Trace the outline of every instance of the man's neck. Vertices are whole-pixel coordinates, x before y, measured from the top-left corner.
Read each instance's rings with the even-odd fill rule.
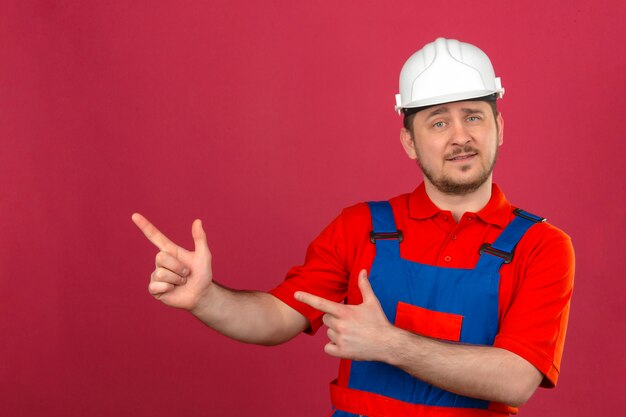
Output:
[[[439,190],[431,183],[426,179],[424,180],[426,193],[434,204],[440,209],[450,211],[455,220],[458,222],[465,212],[478,212],[487,205],[491,197],[492,191],[492,180],[490,178],[476,190],[470,193],[462,195],[453,195],[444,193]]]

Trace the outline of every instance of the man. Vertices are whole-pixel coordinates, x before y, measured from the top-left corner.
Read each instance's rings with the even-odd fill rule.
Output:
[[[168,305],[185,309],[222,334],[244,342],[271,345],[287,341],[303,331],[314,332],[324,323],[328,328],[327,354],[341,358],[338,379],[331,384],[332,416],[492,416],[515,413],[540,385],[552,388],[557,381],[573,283],[573,251],[569,237],[535,215],[513,208],[492,180],[492,172],[503,137],[504,122],[494,103],[504,92],[487,56],[474,45],[440,38],[412,55],[402,69],[396,109],[405,116],[400,140],[408,156],[417,161],[425,180],[414,192],[383,202],[361,204],[345,209],[309,247],[304,265],[291,269],[285,281],[269,293],[232,291],[213,281],[211,257],[199,219],[191,226],[196,249],[192,253],[174,244],[139,214],[133,214],[133,221],[160,250],[149,286],[150,294]]]

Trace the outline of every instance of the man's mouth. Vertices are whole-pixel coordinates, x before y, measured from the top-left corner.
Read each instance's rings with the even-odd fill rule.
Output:
[[[465,153],[457,155],[456,155],[452,157],[446,158],[446,160],[451,161],[461,161],[469,159],[477,155],[477,153]]]

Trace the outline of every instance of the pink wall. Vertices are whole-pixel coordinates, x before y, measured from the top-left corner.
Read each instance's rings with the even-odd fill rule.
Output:
[[[294,1],[3,1],[0,6],[0,414],[4,416],[325,416],[329,407],[327,383],[335,374],[336,361],[323,353],[324,336],[301,336],[289,344],[272,349],[241,345],[218,336],[185,313],[166,308],[147,295],[147,283],[155,251],[130,221],[132,211],[141,211],[178,242],[191,247],[190,224],[195,217],[203,218],[214,256],[217,279],[232,287],[268,289],[281,280],[288,267],[301,261],[307,244],[342,207],[366,199],[380,199],[411,190],[421,181],[416,166],[405,157],[397,139],[401,121],[392,111],[400,67],[410,52],[440,35],[479,44],[491,57],[507,91],[501,109],[506,121],[505,141],[495,178],[515,204],[544,215],[572,235],[577,252],[577,280],[560,383],[556,390],[542,390],[521,410],[524,416],[594,416],[620,409],[624,377],[624,207],[625,8],[623,0],[550,2],[454,1],[430,2],[337,1],[322,7]]]

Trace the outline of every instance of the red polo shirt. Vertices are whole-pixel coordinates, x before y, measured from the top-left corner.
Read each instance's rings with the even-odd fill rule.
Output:
[[[557,382],[567,323],[574,273],[574,254],[570,237],[549,223],[539,223],[530,228],[516,247],[512,263],[502,265],[499,298],[499,329],[494,345],[513,352],[529,361],[545,375],[542,386],[553,387]],[[512,206],[495,184],[489,203],[477,213],[465,213],[458,223],[449,211],[442,211],[431,202],[422,183],[413,193],[401,195],[390,200],[397,227],[403,231],[404,239],[400,245],[401,257],[410,261],[442,267],[461,268],[473,268],[479,259],[479,248],[484,242],[493,243],[505,227],[515,217]],[[362,268],[369,271],[375,256],[375,246],[369,239],[372,223],[368,205],[362,203],[345,209],[309,246],[304,265],[291,268],[284,282],[269,292],[306,316],[311,324],[309,332],[314,333],[322,324],[322,313],[294,299],[293,294],[301,290],[338,302],[344,301],[348,292],[359,294],[356,277]]]

